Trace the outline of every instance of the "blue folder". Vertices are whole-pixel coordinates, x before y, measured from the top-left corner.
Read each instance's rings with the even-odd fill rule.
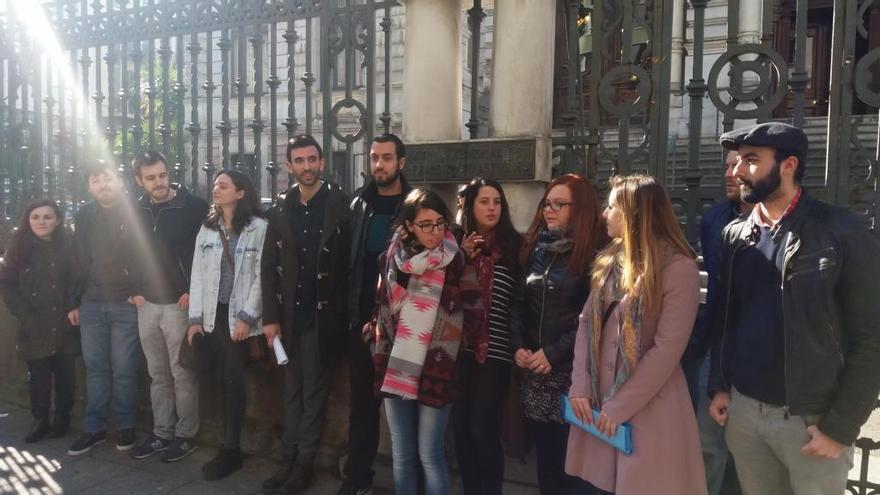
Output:
[[[608,437],[595,428],[592,424],[588,425],[578,419],[574,412],[568,395],[562,395],[562,402],[563,418],[569,423],[596,437],[612,446],[626,455],[632,454],[633,450],[631,431],[631,426],[628,422],[618,426],[614,437]],[[594,425],[597,422],[600,414],[598,410],[592,409]]]

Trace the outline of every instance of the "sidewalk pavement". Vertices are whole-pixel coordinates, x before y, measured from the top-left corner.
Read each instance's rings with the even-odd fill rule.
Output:
[[[201,467],[215,455],[216,448],[202,446],[185,459],[171,464],[162,463],[157,455],[143,460],[132,460],[127,454],[116,450],[113,436],[87,454],[76,457],[68,456],[67,450],[81,432],[74,430],[58,440],[45,439],[36,443],[26,444],[23,439],[32,423],[29,411],[9,404],[0,403],[0,421],[0,494],[76,494],[127,495],[165,493],[178,495],[215,494],[257,494],[263,480],[271,476],[279,466],[275,461],[255,456],[247,456],[242,469],[221,481],[207,482],[202,479]],[[304,495],[333,495],[341,484],[340,480],[327,473],[319,473],[314,483]],[[387,495],[391,491],[375,490],[375,495]],[[139,441],[145,436],[139,433]]]

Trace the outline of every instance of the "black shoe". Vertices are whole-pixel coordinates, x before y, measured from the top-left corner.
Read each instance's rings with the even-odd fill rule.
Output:
[[[70,424],[70,418],[69,414],[62,414],[56,413],[53,421],[51,429],[49,433],[48,438],[52,439],[56,439],[62,437],[68,432]]]
[[[84,433],[69,449],[68,454],[72,456],[76,456],[87,453],[89,451],[94,447],[105,442],[106,440],[106,432],[100,432],[96,433]]]
[[[314,472],[311,463],[299,463],[298,461],[295,465],[289,477],[278,491],[278,495],[292,495],[300,493],[306,490],[310,485],[312,481]]]
[[[227,449],[223,448],[219,452],[213,459],[203,466],[202,470],[205,481],[212,481],[221,479],[229,475],[242,467],[242,459],[240,449]]]
[[[372,485],[360,485],[356,483],[350,479],[346,479],[340,488],[336,493],[336,495],[372,495]]]
[[[288,458],[284,460],[282,465],[273,476],[265,480],[262,485],[262,492],[265,494],[275,494],[290,476],[295,464],[295,458]]]
[[[142,459],[147,458],[158,452],[164,451],[168,449],[172,441],[163,439],[152,434],[149,438],[140,445],[132,449],[130,453],[130,456],[135,459]],[[119,448],[118,443],[116,448]]]
[[[25,438],[25,443],[31,443],[36,442],[44,438],[50,432],[51,426],[47,417],[42,417],[40,418],[35,418],[33,423],[28,433]]]
[[[174,462],[182,459],[197,449],[197,445],[193,444],[193,439],[189,439],[180,437],[175,437],[168,447],[168,448],[163,454],[161,460],[167,463]]]
[[[135,431],[131,428],[126,429],[122,429],[117,431],[117,438],[116,447],[118,451],[125,452],[131,450],[135,445]]]

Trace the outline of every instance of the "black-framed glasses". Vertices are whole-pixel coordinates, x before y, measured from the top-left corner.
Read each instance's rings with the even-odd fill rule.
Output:
[[[424,233],[431,233],[436,230],[442,232],[446,230],[448,226],[447,222],[443,220],[436,223],[413,224],[417,227]]]
[[[561,211],[564,207],[569,206],[573,204],[572,202],[552,201],[548,201],[544,200],[541,205],[543,211],[549,207],[553,212],[557,212]]]

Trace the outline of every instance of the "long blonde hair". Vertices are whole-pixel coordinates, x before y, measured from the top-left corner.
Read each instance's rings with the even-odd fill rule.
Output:
[[[694,252],[686,240],[675,215],[670,200],[663,187],[651,176],[635,174],[624,176],[615,176],[610,181],[609,201],[622,212],[621,237],[615,239],[597,256],[592,273],[592,286],[594,290],[601,288],[613,268],[620,268],[620,285],[617,289],[632,297],[644,297],[643,303],[648,311],[657,310],[662,296],[661,276],[667,258],[670,254],[679,253],[694,259]]]

